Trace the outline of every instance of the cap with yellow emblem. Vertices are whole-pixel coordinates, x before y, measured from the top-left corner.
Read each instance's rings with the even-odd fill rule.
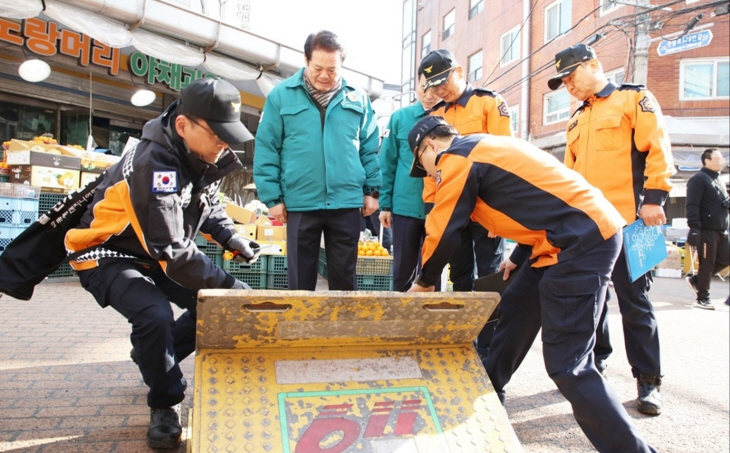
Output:
[[[555,57],[555,64],[558,74],[548,81],[548,85],[551,90],[556,90],[562,83],[562,79],[569,75],[582,63],[597,58],[593,49],[589,46],[583,43],[579,43],[557,53]]]
[[[201,78],[192,82],[182,89],[180,96],[180,104],[178,108],[180,113],[193,115],[206,121],[212,130],[220,139],[228,144],[241,144],[253,139],[253,135],[248,130],[241,121],[241,98],[238,89],[230,83],[219,78]]]
[[[424,89],[440,85],[446,82],[451,73],[457,66],[455,57],[449,50],[443,49],[439,49],[430,52],[421,60],[420,69],[423,73],[425,78],[425,84]]]

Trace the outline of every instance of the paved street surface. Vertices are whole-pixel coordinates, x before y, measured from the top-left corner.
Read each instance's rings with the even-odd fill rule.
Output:
[[[3,320],[0,330],[0,452],[41,452],[138,453],[150,451],[144,441],[149,414],[145,401],[146,391],[136,366],[129,360],[129,324],[112,309],[101,309],[75,278],[55,278],[40,284],[30,302],[19,301],[6,296],[0,298]],[[682,279],[657,278],[651,293],[658,315],[663,358],[664,386],[664,413],[657,417],[644,416],[635,409],[636,388],[624,352],[621,323],[614,297],[611,304],[610,327],[615,351],[609,362],[609,380],[641,432],[659,452],[690,453],[720,453],[730,451],[729,382],[729,310],[723,303],[728,295],[728,283],[715,279],[712,285],[714,312],[691,308],[693,295]],[[577,453],[594,451],[576,424],[568,405],[545,373],[538,340],[507,389],[507,411],[525,451],[538,453],[565,452]],[[182,364],[190,385],[184,407],[185,417],[192,397],[193,359],[189,358]]]

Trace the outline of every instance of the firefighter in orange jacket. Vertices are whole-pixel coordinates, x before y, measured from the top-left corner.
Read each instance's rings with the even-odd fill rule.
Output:
[[[501,303],[514,310],[499,319],[493,345],[528,349],[535,337],[520,331],[522,326],[542,328],[544,360],[548,374],[573,407],[575,419],[599,452],[655,452],[640,436],[623,406],[596,368],[593,359],[594,327],[603,305],[612,269],[622,244],[621,228],[626,222],[601,192],[547,153],[519,139],[482,134],[462,136],[439,116],[429,116],[416,123],[409,136],[409,144],[414,154],[412,177],[433,176],[438,184],[434,208],[426,220],[427,236],[423,247],[421,272],[409,292],[432,291],[443,267],[450,258],[471,220],[477,221],[494,234],[515,240],[519,245],[512,256],[512,260],[523,262],[515,253],[530,260],[518,270],[515,279],[505,291]],[[490,351],[488,358],[493,359],[495,351]]]
[[[454,56],[449,50],[439,49],[431,52],[423,59],[419,67],[426,78],[425,88],[444,100],[433,107],[430,114],[443,117],[447,123],[452,124],[461,135],[484,133],[495,135],[512,136],[510,113],[506,102],[499,94],[491,90],[472,86],[466,79],[463,67],[458,64]],[[477,222],[472,222],[464,233],[462,240],[450,263],[450,276],[454,291],[473,291],[475,275],[481,277],[496,273],[503,259],[505,247],[503,238],[492,236]],[[476,346],[480,356],[485,357],[488,352],[499,311],[495,312],[478,336]],[[427,205],[426,213],[433,202],[436,187],[431,177],[424,180],[424,201]]]
[[[675,172],[668,134],[660,108],[652,93],[642,86],[626,84],[616,86],[608,82],[593,49],[584,44],[576,44],[556,54],[557,75],[547,83],[554,90],[564,83],[570,95],[583,102],[568,122],[565,164],[585,177],[588,182],[599,188],[629,224],[640,218],[649,226],[662,225],[667,222],[663,207],[671,187],[670,176]],[[622,318],[626,352],[633,374],[637,381],[639,411],[652,415],[659,415],[662,411],[660,350],[656,317],[648,295],[653,278],[649,272],[632,282],[623,252],[617,262],[612,278]],[[605,368],[605,360],[612,351],[609,339],[605,312],[597,332],[596,358],[598,368]]]

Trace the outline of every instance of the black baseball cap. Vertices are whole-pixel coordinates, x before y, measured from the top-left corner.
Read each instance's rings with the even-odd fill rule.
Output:
[[[184,114],[188,113],[206,121],[214,133],[222,140],[228,144],[242,144],[254,138],[241,121],[241,99],[239,91],[230,83],[219,78],[201,78],[192,82],[182,89],[180,96],[180,112]]]
[[[451,73],[457,66],[455,57],[449,50],[443,49],[439,49],[430,52],[421,61],[419,69],[423,73],[426,80],[424,89],[440,85],[446,82]]]
[[[436,128],[443,125],[450,125],[440,116],[426,116],[417,122],[410,131],[408,137],[409,146],[411,149],[414,156],[414,160],[410,172],[410,176],[415,177],[426,177],[428,175],[424,168],[418,162],[417,150],[423,139],[432,131]]]
[[[556,90],[562,83],[562,79],[569,75],[583,62],[596,59],[596,55],[593,49],[586,44],[580,43],[562,50],[555,55],[555,64],[558,74],[548,81],[548,85],[551,90]]]

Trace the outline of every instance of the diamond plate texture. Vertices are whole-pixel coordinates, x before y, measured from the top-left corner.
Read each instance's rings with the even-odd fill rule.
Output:
[[[363,293],[241,292],[242,297],[225,290],[211,295],[203,290],[199,297],[198,324],[198,352],[196,356],[194,397],[189,444],[191,452],[276,452],[289,453],[402,451],[412,453],[461,452],[522,452],[522,448],[471,344],[498,301],[497,294],[442,293],[437,297],[415,297],[398,293]],[[421,377],[393,378],[385,373],[382,378],[359,381],[337,380],[328,372],[329,382],[294,383],[277,383],[277,363],[313,363],[304,361],[340,361],[355,369],[359,360],[370,365],[379,358],[388,363],[404,359],[417,364]],[[249,311],[245,306],[265,302],[291,306],[285,311]],[[451,304],[463,306],[458,310],[424,309],[424,305],[435,305],[447,299]],[[292,332],[307,335],[298,338]]]

